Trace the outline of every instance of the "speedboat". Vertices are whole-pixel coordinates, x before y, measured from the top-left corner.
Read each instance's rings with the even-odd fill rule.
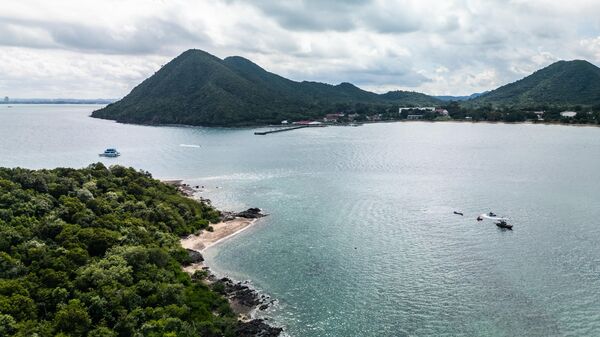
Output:
[[[497,215],[495,213],[491,212],[490,211],[488,215],[491,217],[496,217]]]
[[[514,226],[507,223],[503,220],[496,222],[496,225],[500,228],[505,229],[512,230],[513,227]]]
[[[99,154],[99,156],[106,157],[116,157],[120,156],[120,153],[116,150],[118,149],[112,148],[107,148],[103,153]]]

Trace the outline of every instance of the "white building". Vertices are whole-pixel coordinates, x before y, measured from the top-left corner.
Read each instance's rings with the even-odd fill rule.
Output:
[[[434,111],[437,109],[434,107],[402,107],[404,108],[399,108],[399,113],[400,115],[403,111],[408,110],[426,111]]]
[[[577,112],[571,111],[564,111],[559,114],[563,117],[570,118],[577,116]]]

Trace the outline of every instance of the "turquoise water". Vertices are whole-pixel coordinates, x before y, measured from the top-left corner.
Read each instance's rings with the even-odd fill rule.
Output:
[[[256,286],[280,301],[267,315],[294,336],[600,336],[600,128],[560,126],[416,122],[307,129],[256,137],[251,129],[220,129],[134,126],[87,118],[95,106],[48,106],[15,105],[12,109],[0,105],[0,165],[35,168],[65,166],[81,167],[99,160],[97,154],[107,147],[117,147],[123,154],[120,158],[101,161],[141,167],[160,178],[180,178],[208,187],[203,194],[221,208],[237,210],[256,205],[272,214],[235,237],[207,251],[207,257],[215,271],[240,279],[251,279]],[[476,223],[476,215],[491,211],[511,217],[515,231],[501,231],[490,223]],[[464,218],[451,214],[455,209],[465,212]]]

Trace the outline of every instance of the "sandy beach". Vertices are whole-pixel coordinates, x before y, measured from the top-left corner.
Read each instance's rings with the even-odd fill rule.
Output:
[[[182,247],[188,249],[200,252],[210,247],[235,235],[248,228],[258,220],[238,217],[232,220],[226,221],[211,225],[215,229],[211,232],[206,230],[197,235],[190,235],[180,241]],[[249,305],[237,298],[234,290],[228,297],[232,309],[238,314],[241,321],[247,322],[252,319],[251,315],[260,303]],[[200,270],[209,269],[203,262],[199,262],[183,267],[183,270],[190,274]],[[251,300],[258,299],[256,292],[245,285],[235,290],[243,289],[242,291],[248,290],[242,293],[246,300]],[[231,283],[229,289],[235,284]]]
[[[255,219],[239,218],[239,217],[232,220],[222,222],[212,225],[213,229],[212,232],[205,230],[197,235],[190,235],[180,241],[183,248],[194,250],[201,252],[206,249],[215,244],[231,237],[246,229],[257,221]]]

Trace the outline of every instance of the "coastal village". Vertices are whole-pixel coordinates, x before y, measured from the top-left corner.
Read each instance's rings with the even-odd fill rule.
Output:
[[[416,121],[420,120],[429,121],[491,121],[522,122],[526,121],[533,122],[541,122],[548,121],[564,123],[576,123],[579,121],[594,120],[598,119],[598,112],[588,111],[575,111],[571,110],[559,111],[548,111],[544,110],[526,111],[505,111],[501,110],[479,111],[470,112],[462,110],[452,109],[453,105],[451,105],[447,108],[440,106],[410,107],[399,107],[397,111],[392,113],[389,109],[386,112],[369,114],[353,112],[348,113],[344,112],[327,113],[322,118],[293,121],[287,120],[282,120],[280,126],[289,127],[289,130],[304,127],[319,127],[331,125],[350,126],[357,126],[363,123],[388,122],[391,121]]]

